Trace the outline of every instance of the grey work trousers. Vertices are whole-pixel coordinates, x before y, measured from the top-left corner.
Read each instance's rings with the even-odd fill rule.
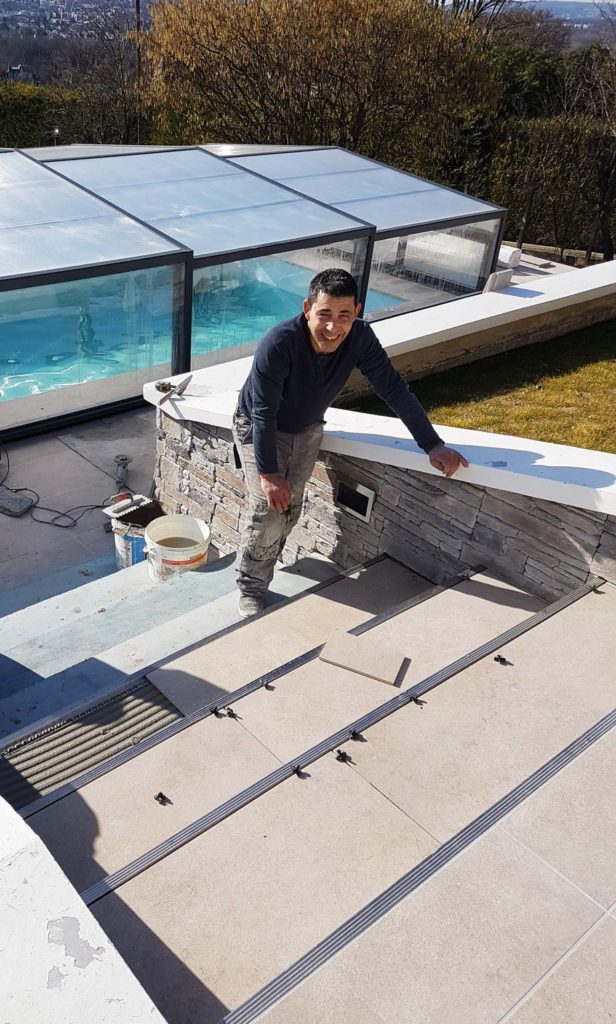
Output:
[[[249,518],[242,534],[237,575],[238,588],[242,594],[259,597],[265,594],[273,576],[276,562],[290,533],[300,517],[305,485],[311,475],[319,450],[323,433],[323,423],[317,423],[300,433],[277,432],[278,471],[291,484],[291,502],[286,512],[281,513],[269,508],[261,484],[252,443],[252,426],[250,420],[236,410],[233,420],[233,437],[240,456],[247,489]]]

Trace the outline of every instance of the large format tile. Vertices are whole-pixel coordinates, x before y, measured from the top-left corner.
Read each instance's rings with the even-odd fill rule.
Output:
[[[588,936],[554,971],[531,992],[527,1000],[505,1020],[512,1024],[612,1024],[616,1018],[616,921],[608,916]]]
[[[111,873],[278,767],[276,759],[232,720],[212,717],[165,741],[30,818],[28,822],[44,841],[75,886],[80,890],[92,884],[106,874]],[[164,807],[153,799],[161,791],[172,801]]]
[[[241,629],[190,651],[148,675],[149,679],[165,693],[185,714],[209,701],[212,687],[231,691],[325,641],[336,627],[348,630],[388,607],[421,592],[430,586],[427,582],[399,564],[385,559],[298,601],[242,625]]]
[[[490,574],[479,574],[455,587],[436,595],[428,601],[384,623],[371,633],[371,637],[384,645],[390,644],[393,650],[400,650],[412,660],[406,681],[413,683],[442,668],[462,655],[529,617],[544,606],[544,602],[498,579]]]
[[[616,802],[614,798],[614,779],[616,775],[616,733],[611,732],[505,819],[501,827],[529,847],[590,895],[607,908],[616,901]]]
[[[261,688],[241,701],[235,708],[243,725],[282,760],[289,760],[393,697],[399,692],[397,688],[317,659],[276,681],[274,691]],[[352,754],[359,744],[353,744]]]
[[[528,853],[501,834],[491,832],[392,910],[262,1018],[268,1024],[337,1024],[344,1020],[361,1024],[495,1024],[597,919],[601,911]]]
[[[170,1024],[213,1024],[219,1019],[194,1001],[151,948],[147,936],[153,932],[158,943],[173,953],[226,1006],[238,1004],[432,850],[435,842],[357,776],[331,758],[310,768],[310,778],[292,778],[93,906],[93,912]]]
[[[612,628],[616,611],[616,588],[607,586],[598,594],[592,593],[503,648],[509,666],[498,665],[491,655],[426,694],[421,709],[413,704],[368,730],[365,743],[347,743],[360,773],[389,796],[428,831],[445,840],[541,766],[614,707],[613,665],[616,658],[616,637]]]

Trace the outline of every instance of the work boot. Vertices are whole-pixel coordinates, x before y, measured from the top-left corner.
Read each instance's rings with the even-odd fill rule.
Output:
[[[246,619],[257,615],[262,612],[264,603],[262,597],[258,596],[240,594],[238,605],[239,614]]]

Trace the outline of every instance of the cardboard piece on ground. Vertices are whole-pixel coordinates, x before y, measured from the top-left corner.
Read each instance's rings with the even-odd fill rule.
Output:
[[[319,656],[321,660],[392,685],[397,681],[403,667],[409,661],[404,655],[392,650],[386,644],[360,636],[355,636],[342,630],[336,630],[330,637]]]

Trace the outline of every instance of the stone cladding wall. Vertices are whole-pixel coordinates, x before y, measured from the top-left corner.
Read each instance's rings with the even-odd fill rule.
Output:
[[[437,582],[468,567],[484,566],[505,579],[548,600],[568,592],[595,574],[616,583],[616,517],[400,468],[323,452],[307,485],[301,518],[288,540],[282,559],[288,563],[317,551],[345,568],[386,552]],[[213,543],[224,553],[238,549],[247,496],[241,470],[236,469],[230,430],[193,423],[179,423],[159,410],[157,424],[157,458],[155,474],[157,495],[167,513],[183,512],[199,516],[211,525]],[[334,503],[338,482],[358,482],[376,492],[370,522],[364,523]]]

